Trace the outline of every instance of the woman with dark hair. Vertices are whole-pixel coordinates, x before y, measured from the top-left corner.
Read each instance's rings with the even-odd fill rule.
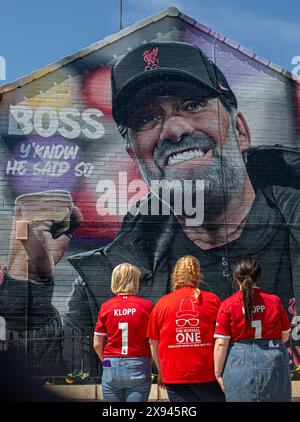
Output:
[[[198,289],[202,278],[199,261],[194,256],[184,256],[177,261],[172,273],[172,292],[162,297],[155,306],[151,314],[147,335],[150,340],[151,352],[158,371],[158,384],[166,387],[170,402],[217,402],[225,401],[224,395],[219,386],[214,375],[213,357],[214,343],[214,331],[216,318],[221,301],[215,294]]]
[[[261,266],[257,260],[250,257],[239,259],[235,266],[234,279],[240,291],[228,297],[221,305],[218,314],[215,332],[216,341],[214,353],[215,375],[222,389],[225,393],[226,401],[236,401],[259,402],[282,401],[287,402],[291,400],[291,384],[289,370],[287,349],[284,343],[289,339],[290,325],[287,315],[278,296],[266,292],[259,287],[261,280]]]

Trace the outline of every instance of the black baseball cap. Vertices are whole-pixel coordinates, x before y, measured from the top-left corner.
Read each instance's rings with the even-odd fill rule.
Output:
[[[224,75],[216,65],[196,46],[192,44],[182,42],[166,41],[159,41],[143,44],[125,55],[113,66],[112,73],[112,107],[113,117],[117,124],[126,125],[130,109],[129,105],[140,90],[153,84],[160,85],[160,94],[164,88],[167,90],[168,83],[173,83],[187,82],[205,89],[208,95],[219,96],[222,102],[227,106],[237,107],[237,100],[228,83]]]

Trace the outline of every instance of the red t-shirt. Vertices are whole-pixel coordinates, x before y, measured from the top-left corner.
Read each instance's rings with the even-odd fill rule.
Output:
[[[248,328],[246,322],[244,312],[244,308],[242,291],[239,291],[223,301],[219,310],[215,332],[215,337],[228,338],[233,342],[258,338],[267,339],[282,339],[282,332],[288,332],[290,329],[290,323],[279,297],[273,294],[270,294],[258,288],[254,288],[253,302],[252,323],[252,328]]]
[[[221,301],[216,295],[202,290],[196,302],[194,296],[195,289],[191,287],[183,287],[161,298],[157,303],[152,312],[148,327],[147,336],[151,339],[158,341],[158,352],[162,375],[163,382],[167,384],[198,383],[215,381],[213,359],[214,337],[213,339],[216,318]]]
[[[146,335],[149,318],[154,305],[149,301],[132,294],[120,294],[103,303],[100,309],[97,322],[94,333],[96,335],[105,335],[108,337],[107,342],[104,348],[104,357],[143,357],[151,355],[149,344]]]

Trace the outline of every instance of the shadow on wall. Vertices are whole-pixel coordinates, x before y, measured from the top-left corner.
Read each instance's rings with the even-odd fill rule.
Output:
[[[0,402],[61,402],[66,400],[55,394],[46,390],[39,381],[33,379],[21,363],[17,355],[10,352],[0,352]]]

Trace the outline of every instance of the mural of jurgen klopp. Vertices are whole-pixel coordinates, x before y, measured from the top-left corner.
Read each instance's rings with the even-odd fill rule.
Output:
[[[33,341],[43,335],[48,341],[31,350],[34,360],[45,366],[49,362],[61,364],[63,354],[67,369],[80,368],[95,373],[97,362],[91,355],[91,348],[88,335],[92,336],[101,303],[110,297],[110,280],[112,269],[121,262],[130,262],[142,271],[141,294],[154,302],[169,291],[171,269],[179,257],[187,254],[195,256],[201,263],[205,281],[202,288],[212,291],[223,299],[233,292],[231,267],[242,254],[259,258],[263,270],[264,288],[279,295],[290,313],[295,315],[292,267],[297,257],[297,248],[300,238],[299,188],[296,175],[300,172],[299,157],[294,150],[282,146],[250,148],[250,132],[243,114],[238,109],[237,101],[223,73],[195,45],[178,42],[153,42],[141,46],[127,54],[114,65],[112,73],[113,116],[126,143],[127,151],[136,163],[143,178],[150,185],[152,180],[174,182],[204,180],[204,205],[203,222],[199,225],[186,224],[189,216],[183,211],[181,215],[170,212],[151,215],[151,194],[126,216],[118,236],[106,247],[68,258],[79,274],[73,286],[66,314],[61,315],[51,305],[54,266],[63,256],[73,230],[80,224],[82,217],[67,191],[53,191],[23,196],[18,199],[14,238],[20,221],[27,221],[33,209],[37,215],[28,226],[28,238],[13,248],[8,269],[2,284],[1,304],[11,338],[22,336],[25,303],[30,314],[27,318],[27,334]],[[25,251],[29,254],[30,262],[27,275],[18,266],[15,257]],[[279,169],[288,168],[294,176],[288,187],[280,177]],[[76,347],[67,339],[75,333]],[[275,169],[272,174],[266,167],[270,161]],[[63,327],[65,338],[63,349],[60,339]],[[197,194],[192,187],[192,196]]]

